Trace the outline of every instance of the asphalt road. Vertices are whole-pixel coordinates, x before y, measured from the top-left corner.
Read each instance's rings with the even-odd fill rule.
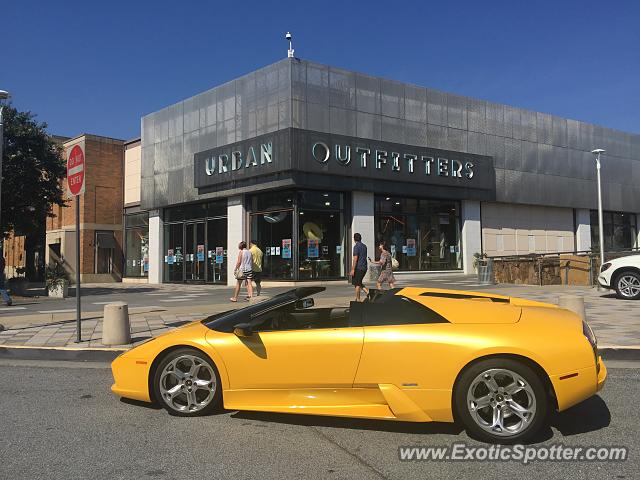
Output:
[[[524,466],[514,462],[399,462],[398,447],[406,445],[444,446],[461,441],[478,445],[454,424],[414,424],[300,416],[229,412],[193,419],[171,417],[162,410],[139,404],[123,402],[110,393],[111,376],[107,364],[82,364],[67,362],[24,362],[0,360],[0,479],[124,479],[303,478],[478,479],[482,478],[609,479],[640,478],[640,463],[638,459],[638,430],[640,415],[637,403],[640,375],[639,364],[617,364],[618,368],[611,368],[608,383],[601,394],[551,419],[551,425],[536,443],[590,446],[621,445],[630,447],[629,460],[615,463],[572,462],[566,463],[540,462]]]

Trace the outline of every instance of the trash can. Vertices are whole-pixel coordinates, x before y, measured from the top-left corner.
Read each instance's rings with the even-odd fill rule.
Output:
[[[493,259],[491,258],[484,259],[480,260],[479,259],[477,271],[478,275],[478,283],[485,285],[492,285],[496,282],[494,281],[493,268]]]

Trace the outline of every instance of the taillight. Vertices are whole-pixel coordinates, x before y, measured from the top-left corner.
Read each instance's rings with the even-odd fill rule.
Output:
[[[583,333],[589,342],[591,346],[593,351],[596,364],[597,366],[598,359],[597,339],[593,331],[587,322],[583,320],[582,324],[583,326]]]

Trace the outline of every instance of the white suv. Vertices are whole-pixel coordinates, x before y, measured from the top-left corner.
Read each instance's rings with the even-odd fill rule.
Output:
[[[640,299],[640,255],[632,255],[614,259],[603,264],[598,277],[598,283],[605,288],[615,289],[619,298],[626,299]]]

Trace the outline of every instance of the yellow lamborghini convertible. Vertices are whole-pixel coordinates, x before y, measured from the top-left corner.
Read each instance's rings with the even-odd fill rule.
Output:
[[[313,295],[324,290],[323,286],[298,288],[247,307],[214,315],[143,343],[115,359],[111,367],[115,381],[111,391],[122,397],[161,404],[170,414],[186,416],[205,414],[219,408],[384,419],[415,422],[461,422],[472,436],[486,441],[506,443],[522,442],[540,430],[550,409],[564,410],[594,395],[604,384],[607,369],[598,354],[596,339],[589,326],[574,313],[549,304],[483,293],[421,288],[400,288],[384,291],[372,291],[366,301],[343,308],[314,308]]]

